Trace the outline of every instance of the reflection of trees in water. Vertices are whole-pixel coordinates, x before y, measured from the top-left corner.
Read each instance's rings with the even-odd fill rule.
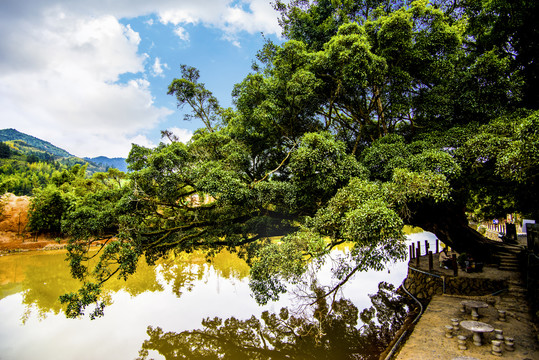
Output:
[[[183,291],[191,291],[193,288],[195,283],[202,280],[203,277],[206,270],[203,261],[199,264],[191,262],[180,261],[170,258],[160,262],[159,274],[161,274],[166,282],[172,286],[172,291],[177,297],[181,297]]]
[[[379,355],[387,346],[405,319],[408,307],[405,301],[395,293],[393,285],[381,282],[377,294],[370,295],[373,306],[360,312],[350,300],[342,299],[328,303],[325,297],[321,297],[313,306],[310,316],[290,314],[288,309],[284,308],[277,314],[265,311],[259,319],[253,316],[245,321],[232,318],[224,320],[219,318],[207,319],[202,322],[203,328],[199,330],[186,331],[179,333],[165,332],[160,328],[147,327],[149,338],[143,343],[140,352],[140,359],[147,359],[152,350],[157,351],[168,359],[327,359],[377,359]],[[324,291],[318,288],[313,291],[321,296]],[[364,324],[358,328],[358,314]]]
[[[209,262],[220,277],[226,279],[236,278],[241,279],[247,277],[249,273],[249,267],[246,262],[235,254],[224,249],[210,257],[203,251],[196,251],[192,253],[186,253],[176,254],[160,261],[159,262],[159,272],[165,281],[172,286],[172,292],[180,298],[183,292],[192,290],[196,283],[202,281],[204,276],[208,274]]]
[[[60,295],[78,288],[81,284],[70,276],[65,260],[65,254],[56,254],[54,255],[45,255],[32,257],[31,259],[21,258],[21,263],[25,276],[22,283],[23,295],[23,304],[27,305],[22,319],[24,323],[35,309],[40,318],[45,318],[48,313],[58,314],[62,309],[62,305],[59,300]],[[139,270],[126,281],[122,279],[113,278],[107,283],[103,293],[103,299],[109,304],[113,302],[113,294],[122,290],[133,296],[149,291],[163,291],[162,285],[157,282],[153,267],[139,266]]]
[[[7,293],[10,287],[16,287],[17,292],[21,291],[23,298],[22,302],[26,307],[22,319],[23,323],[28,320],[32,313],[36,313],[39,319],[43,319],[50,313],[57,315],[62,311],[62,305],[59,300],[60,295],[73,291],[81,285],[77,280],[70,276],[69,269],[65,260],[65,253],[56,253],[14,255],[3,260],[0,266],[0,271],[4,276],[2,277],[1,294]],[[204,251],[167,258],[159,262],[159,272],[167,283],[172,285],[172,292],[179,297],[186,291],[190,291],[197,282],[202,280],[207,267],[207,259]],[[156,275],[155,267],[148,266],[142,258],[138,264],[136,272],[126,281],[116,278],[112,278],[107,282],[103,292],[103,300],[109,304],[113,303],[114,293],[124,291],[134,297],[145,292],[160,292],[164,290],[164,286],[159,281]],[[226,251],[214,255],[211,262],[220,276],[226,278],[234,277],[242,278],[248,275],[248,265],[235,254]]]

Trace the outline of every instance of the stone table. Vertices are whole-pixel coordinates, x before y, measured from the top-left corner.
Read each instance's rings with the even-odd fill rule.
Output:
[[[465,312],[465,308],[468,307],[472,310],[471,311],[472,319],[476,321],[479,319],[479,315],[478,310],[480,308],[487,308],[488,304],[484,302],[480,301],[472,300],[466,300],[461,302],[462,307],[461,312]]]
[[[482,322],[474,321],[460,321],[460,326],[465,329],[473,332],[473,341],[476,346],[482,346],[482,334],[485,333],[491,332],[495,329],[490,325]]]

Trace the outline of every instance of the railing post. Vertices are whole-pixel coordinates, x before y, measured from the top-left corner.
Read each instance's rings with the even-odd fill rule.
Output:
[[[414,258],[413,254],[414,256],[412,249],[412,245],[409,245],[409,260],[411,260]]]
[[[417,247],[419,255],[420,257],[421,255],[421,245],[419,240],[417,243]]]
[[[429,258],[429,271],[432,271],[433,269],[433,255],[432,251],[430,251],[428,252]]]
[[[439,253],[439,239],[436,239],[435,244],[436,253]]]
[[[416,267],[418,267],[419,269],[420,263],[420,248],[418,248],[420,247],[416,248]]]
[[[429,250],[429,246],[430,248],[428,241],[429,240],[425,240],[425,255],[427,255]]]
[[[456,259],[456,254],[453,254],[452,257],[452,266],[454,271],[454,275],[455,277],[458,276],[458,267]]]

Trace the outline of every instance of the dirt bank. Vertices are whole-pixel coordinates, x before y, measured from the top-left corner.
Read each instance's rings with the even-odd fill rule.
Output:
[[[37,236],[29,231],[28,224],[28,212],[30,201],[30,197],[26,196],[16,196],[10,193],[2,195],[0,206],[3,205],[2,211],[0,213],[0,253],[4,253],[16,251],[22,251],[48,249],[56,249],[64,247],[66,242],[65,240],[58,241],[53,237],[45,235],[41,235]]]

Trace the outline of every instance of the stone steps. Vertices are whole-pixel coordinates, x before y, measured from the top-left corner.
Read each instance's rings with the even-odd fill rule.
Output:
[[[501,263],[499,267],[498,268],[499,270],[510,271],[519,271],[519,267],[518,264],[513,264]]]
[[[519,271],[519,262],[517,256],[521,252],[522,248],[518,245],[504,244],[502,249],[499,250],[496,255],[500,260],[499,270],[516,272]]]
[[[519,271],[518,268],[512,267],[501,267],[501,265],[498,269],[502,271],[506,271],[517,272]]]

